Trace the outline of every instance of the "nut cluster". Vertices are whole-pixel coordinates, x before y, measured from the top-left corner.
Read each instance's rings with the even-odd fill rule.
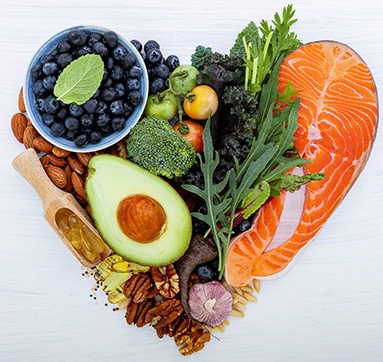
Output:
[[[201,350],[210,339],[210,333],[202,326],[188,318],[182,306],[179,294],[179,277],[173,265],[172,264],[162,267],[152,267],[149,271],[136,274],[129,278],[126,282],[123,288],[124,294],[130,301],[126,309],[125,317],[128,324],[130,325],[134,324],[138,327],[149,325],[155,329],[158,337],[161,338],[166,335],[173,337],[176,345],[180,347],[179,352],[184,355],[188,355]]]

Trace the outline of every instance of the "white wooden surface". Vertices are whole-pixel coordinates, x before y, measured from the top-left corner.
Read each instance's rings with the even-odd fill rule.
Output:
[[[165,54],[176,53],[186,64],[196,45],[202,44],[227,53],[239,31],[251,20],[271,19],[288,2],[249,0],[225,1],[213,0],[175,1],[132,1],[68,0],[64,2],[11,0],[0,4],[0,111],[0,233],[1,237],[0,328],[0,361],[140,361],[150,359],[158,361],[230,361],[378,361],[383,359],[383,137],[379,128],[374,148],[363,173],[349,194],[317,238],[288,275],[276,281],[263,283],[258,303],[249,306],[244,319],[231,319],[231,325],[202,351],[190,357],[180,357],[172,339],[158,339],[151,328],[138,328],[126,325],[122,312],[113,312],[111,307],[106,307],[100,293],[96,300],[90,297],[93,280],[82,276],[83,270],[43,219],[41,204],[35,192],[11,167],[11,160],[24,149],[14,139],[10,130],[10,118],[17,110],[16,100],[29,61],[41,43],[57,32],[72,25],[95,24],[113,29],[129,39],[136,38],[144,42],[152,37],[160,42]],[[293,3],[300,22],[294,28],[304,42],[326,39],[337,40],[348,44],[360,54],[371,68],[380,92],[383,80],[383,11],[380,0],[325,0],[314,2],[300,0]]]

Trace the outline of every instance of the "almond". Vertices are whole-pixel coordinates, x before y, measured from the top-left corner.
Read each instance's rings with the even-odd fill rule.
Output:
[[[93,156],[95,154],[88,152],[84,153],[77,153],[77,157],[79,161],[80,161],[83,166],[87,167],[90,160]]]
[[[82,175],[84,171],[84,167],[77,157],[76,154],[69,154],[67,158],[68,163],[72,169],[74,171],[81,175]]]
[[[50,178],[54,185],[61,189],[65,188],[67,184],[67,177],[65,172],[62,168],[55,166],[51,164],[49,164],[44,167],[47,174],[49,178]]]
[[[44,167],[49,164],[50,164],[50,161],[47,154],[44,155],[40,157],[40,161],[43,167]]]
[[[32,126],[27,126],[24,131],[23,136],[23,142],[24,146],[26,149],[30,148],[34,148],[35,150],[34,142],[33,144],[35,137],[36,139],[39,135],[36,129]]]
[[[25,113],[26,111],[26,109],[24,101],[23,91],[23,87],[22,86],[19,92],[18,99],[18,107],[20,112]]]
[[[66,175],[67,180],[67,184],[64,189],[66,192],[71,193],[73,191],[73,187],[71,178],[72,170],[69,164],[65,167],[64,171]]]
[[[52,153],[50,153],[46,155],[52,165],[62,168],[64,168],[67,164],[67,163],[66,159],[58,157]]]
[[[39,151],[46,153],[51,153],[52,151],[53,145],[43,137],[41,136],[39,136],[35,138],[33,142],[35,148]]]
[[[52,150],[52,153],[56,156],[60,158],[64,158],[68,156],[71,152],[72,151],[68,151],[56,146],[54,146]]]
[[[17,113],[12,116],[11,121],[11,128],[15,138],[21,143],[23,143],[23,135],[28,123],[28,120],[26,116],[22,113]]]
[[[71,179],[75,193],[75,196],[77,200],[81,203],[86,203],[87,201],[84,187],[85,185],[84,181],[78,173],[72,170]]]

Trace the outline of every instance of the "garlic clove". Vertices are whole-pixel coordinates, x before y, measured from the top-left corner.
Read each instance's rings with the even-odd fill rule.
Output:
[[[189,304],[191,316],[196,320],[207,325],[214,327],[222,323],[227,318],[230,316],[232,309],[232,296],[220,282],[216,281],[212,281],[207,283],[203,283],[196,284],[190,288],[189,295]]]

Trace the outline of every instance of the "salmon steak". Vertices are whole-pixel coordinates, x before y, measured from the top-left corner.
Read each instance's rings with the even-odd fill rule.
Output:
[[[289,83],[300,92],[295,96],[301,98],[294,144],[301,157],[312,161],[303,165],[303,173],[325,173],[325,179],[308,183],[305,187],[305,198],[302,213],[296,229],[288,239],[279,246],[266,251],[268,247],[280,221],[282,199],[278,202],[266,204],[259,210],[251,229],[234,238],[229,248],[226,265],[226,279],[232,286],[242,286],[248,284],[251,278],[276,278],[282,276],[290,269],[299,253],[313,240],[351,188],[366,164],[375,138],[378,121],[378,103],[376,86],[369,68],[357,53],[347,45],[333,41],[319,41],[302,45],[285,58],[280,66],[278,84],[281,94]],[[263,228],[270,230],[268,234]],[[261,236],[267,234],[267,239]]]

